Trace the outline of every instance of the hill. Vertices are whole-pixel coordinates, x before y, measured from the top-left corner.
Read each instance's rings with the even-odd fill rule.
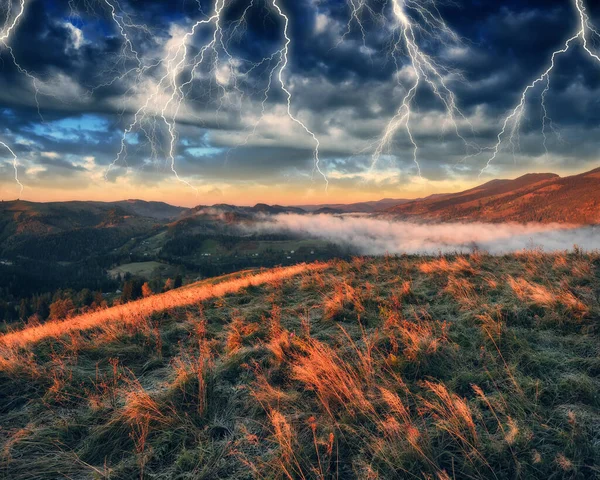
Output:
[[[0,203],[0,318],[9,321],[17,315],[14,304],[19,304],[23,297],[29,297],[31,304],[38,302],[34,297],[44,293],[53,296],[58,289],[93,290],[114,294],[122,286],[121,277],[131,275],[154,281],[156,286],[179,274],[190,280],[219,275],[247,268],[294,264],[306,261],[323,260],[345,255],[345,250],[320,240],[300,238],[293,235],[258,235],[242,227],[267,215],[279,213],[307,213],[296,208],[259,204],[253,207],[241,207],[229,205],[199,206],[188,210],[158,202],[127,200],[116,202],[63,202],[41,203],[18,201]]]
[[[308,212],[300,207],[288,207],[277,205],[270,205],[262,203],[259,203],[251,207],[249,206],[241,206],[226,204],[216,204],[211,206],[205,205],[199,205],[190,209],[185,212],[184,217],[194,216],[194,215],[211,213],[219,213],[225,215],[232,215],[247,218],[259,214],[271,214],[292,213],[303,214]]]
[[[343,204],[329,204],[307,205],[301,205],[297,207],[307,212],[316,213],[372,213],[379,212],[397,205],[399,205],[413,201],[406,199],[399,199],[386,198],[376,201],[371,201]]]
[[[472,189],[457,193],[438,195],[392,207],[385,212],[401,219],[411,219],[440,221],[525,222],[592,224],[600,223],[600,168],[581,174],[562,178],[554,174],[528,174],[513,180],[494,180]]]
[[[122,206],[115,203],[89,202],[67,202],[37,203],[21,201],[0,202],[0,303],[5,300],[9,302],[15,301],[14,296],[21,297],[48,292],[61,288],[116,289],[106,274],[106,268],[127,260],[131,249],[139,240],[151,234],[160,223],[156,219],[135,214],[130,209],[131,205]]]
[[[119,206],[129,213],[144,217],[152,218],[158,220],[173,220],[188,210],[187,208],[175,206],[162,202],[135,200],[127,200],[123,201],[112,202],[116,205]]]
[[[102,230],[108,229],[125,238],[149,231],[158,223],[174,219],[187,209],[176,207],[160,202],[146,202],[138,200],[132,200],[113,202],[101,202],[85,201],[36,203],[36,202],[18,201],[0,202],[0,239],[3,247],[11,246],[29,238],[64,234],[87,229]],[[102,236],[104,232],[95,232]]]
[[[123,479],[140,478],[300,479],[491,478],[594,478],[600,469],[599,331],[600,257],[573,252],[559,255],[524,254],[498,257],[476,254],[470,256],[362,258],[237,275],[193,285],[128,304],[42,325],[27,325],[0,337],[0,469],[3,477],[15,480],[37,478]]]

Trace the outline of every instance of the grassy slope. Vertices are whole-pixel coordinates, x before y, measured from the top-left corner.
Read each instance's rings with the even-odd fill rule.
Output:
[[[169,310],[94,323],[93,328],[42,338],[32,345],[7,347],[5,336],[0,365],[0,476],[13,479],[50,478],[449,478],[592,478],[600,473],[599,320],[600,258],[576,253],[556,256],[535,254],[501,257],[394,258],[358,259],[284,278],[272,277],[236,291],[224,287],[222,296],[210,295],[182,303],[164,301]]]

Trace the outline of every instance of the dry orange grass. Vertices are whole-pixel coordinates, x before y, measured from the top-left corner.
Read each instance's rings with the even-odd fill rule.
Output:
[[[469,308],[474,306],[478,300],[478,296],[474,286],[468,279],[452,276],[450,276],[448,283],[444,290],[455,298],[460,303],[463,308]]]
[[[508,276],[508,282],[512,289],[519,299],[532,302],[537,305],[547,308],[551,308],[562,305],[578,317],[584,316],[587,312],[587,308],[585,304],[569,291],[562,289],[563,290],[552,289],[536,283],[530,282],[522,278],[515,278]]]
[[[456,439],[473,448],[478,439],[476,428],[471,411],[466,400],[451,392],[447,388],[444,384],[425,381],[424,386],[436,396],[431,400],[422,397],[423,405],[422,412],[429,412],[436,421],[438,428],[444,430]]]
[[[555,269],[559,269],[567,267],[568,263],[568,261],[565,254],[557,254],[555,257],[554,261],[553,266]]]
[[[14,376],[22,375],[31,378],[38,378],[42,373],[41,369],[38,363],[36,362],[32,352],[14,351],[9,355],[0,355],[0,371],[9,372]]]
[[[494,311],[490,311],[475,315],[475,318],[481,322],[481,327],[494,341],[498,340],[501,336],[505,327],[504,319],[503,319],[501,310]]]
[[[204,319],[197,324],[196,331],[198,338],[198,354],[191,351],[182,350],[181,354],[173,360],[172,364],[175,376],[169,388],[176,388],[180,390],[185,394],[186,385],[193,379],[197,379],[197,390],[198,412],[202,416],[206,409],[208,401],[207,394],[207,377],[214,365],[214,358],[211,350],[210,345],[205,336],[206,332],[206,323]]]
[[[298,400],[300,393],[295,391],[291,391],[276,387],[270,384],[264,373],[257,369],[256,372],[256,380],[250,391],[252,396],[266,409],[268,408],[281,407],[282,405],[286,405]]]
[[[225,281],[215,284],[203,284],[170,291],[106,309],[32,327],[10,333],[0,337],[0,345],[7,347],[13,347],[22,346],[51,337],[56,337],[73,332],[96,328],[114,322],[121,322],[127,324],[140,322],[153,313],[194,304],[212,298],[217,298],[227,294],[234,293],[244,288],[269,283],[274,283],[307,272],[321,271],[328,267],[328,264],[319,262],[310,264],[301,264],[289,267],[276,268],[256,274]]]
[[[380,393],[383,400],[391,412],[382,419],[374,419],[379,428],[384,433],[383,438],[376,440],[377,450],[387,460],[401,452],[406,451],[408,445],[415,452],[431,464],[431,461],[421,443],[427,444],[427,437],[418,428],[416,422],[412,419],[408,408],[397,393],[393,392],[386,388],[380,387]]]
[[[271,410],[269,413],[269,418],[273,427],[273,435],[277,443],[279,444],[282,458],[284,464],[290,461],[294,456],[294,445],[293,440],[295,435],[290,425],[283,414],[276,410]],[[289,478],[293,478],[291,474]]]
[[[233,354],[239,351],[242,347],[244,339],[258,331],[259,327],[258,323],[247,323],[244,317],[236,314],[227,328],[227,333],[225,345],[225,351],[229,354]]]
[[[158,402],[147,392],[136,378],[132,377],[126,379],[128,386],[124,394],[124,405],[120,412],[120,416],[115,418],[124,421],[131,428],[130,437],[134,443],[135,451],[138,457],[137,460],[140,467],[140,478],[144,478],[144,467],[149,457],[147,452],[148,444],[148,438],[152,428],[158,425],[164,427],[172,423],[175,417],[173,409],[166,413],[163,412]]]
[[[572,275],[578,278],[585,278],[589,277],[592,273],[592,267],[590,262],[586,259],[579,259],[574,261],[573,260],[571,271]]]
[[[346,307],[351,308],[359,314],[363,313],[365,309],[361,297],[360,292],[355,289],[348,281],[340,283],[341,282],[335,283],[335,288],[333,294],[329,297],[325,298],[323,302],[324,312],[325,318],[330,319],[334,318],[342,313]]]
[[[22,441],[27,439],[31,434],[34,430],[34,425],[29,423],[26,427],[11,431],[10,436],[4,445],[2,451],[0,455],[0,459],[7,464],[12,460],[12,450],[15,445]]]
[[[364,387],[368,380],[363,374],[362,369],[358,369],[350,365],[345,361],[329,346],[316,340],[312,339],[302,345],[306,355],[297,359],[293,367],[293,378],[302,382],[316,393],[325,410],[331,415],[336,407],[343,407],[352,415],[361,412],[371,412],[373,407],[364,394]]]
[[[414,361],[421,357],[425,357],[434,353],[447,341],[447,333],[449,326],[446,322],[441,322],[428,319],[427,321],[401,321],[398,326],[401,339],[404,345],[404,356],[410,361]]]
[[[464,257],[458,257],[453,261],[448,261],[446,257],[441,257],[441,258],[419,264],[419,270],[424,273],[429,274],[457,274],[474,273],[474,269],[468,260]]]
[[[134,424],[144,424],[152,422],[165,423],[169,423],[169,416],[163,413],[157,401],[153,399],[151,395],[145,390],[137,380],[128,380],[129,386],[124,395],[124,399],[125,403],[121,413],[123,418],[127,423]]]

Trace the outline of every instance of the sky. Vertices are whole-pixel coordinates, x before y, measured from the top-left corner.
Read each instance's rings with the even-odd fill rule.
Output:
[[[385,198],[410,198],[465,189],[495,178],[514,178],[527,172],[551,172],[568,175],[598,167],[600,143],[600,34],[600,3],[593,0],[458,0],[452,1],[412,0],[2,0],[0,11],[0,200],[20,198],[34,201],[147,199],[182,205],[232,203],[248,205],[259,202],[289,204],[352,202]]]

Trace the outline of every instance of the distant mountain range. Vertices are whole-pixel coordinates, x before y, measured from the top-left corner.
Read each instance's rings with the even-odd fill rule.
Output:
[[[195,276],[212,276],[253,267],[265,267],[341,257],[352,254],[349,250],[329,242],[294,233],[253,232],[252,223],[264,221],[264,215],[287,214],[313,215],[317,213],[356,214],[417,222],[556,222],[574,224],[600,224],[600,168],[586,173],[562,178],[554,174],[529,174],[513,180],[495,180],[459,193],[439,194],[416,200],[395,199],[347,204],[288,206],[260,204],[252,206],[217,205],[188,208],[173,206],[165,203],[128,200],[113,202],[82,201],[39,203],[20,201],[0,202],[0,294],[30,295],[62,288],[110,289],[115,286],[106,271],[118,267],[125,271],[139,272],[139,265],[152,278],[159,266],[185,269]]]
[[[4,243],[11,237],[52,234],[67,232],[78,229],[112,227],[123,227],[134,232],[146,229],[158,222],[164,222],[176,218],[188,209],[180,207],[176,207],[160,202],[147,202],[139,200],[131,200],[112,202],[78,201],[39,203],[20,201],[0,202],[0,242]]]
[[[385,213],[400,219],[438,221],[528,222],[586,224],[600,224],[600,168],[584,173],[566,177],[561,177],[553,173],[528,174],[513,180],[493,180],[477,187],[461,192],[434,196],[401,204],[387,209]]]
[[[399,199],[385,198],[378,201],[371,201],[346,204],[331,204],[309,205],[300,205],[298,207],[305,211],[313,213],[330,213],[334,214],[345,213],[371,213],[380,212],[392,207],[414,201],[409,199]]]
[[[234,207],[227,205],[213,206],[247,214],[258,213],[293,213],[332,214],[359,213],[391,216],[402,220],[425,221],[479,221],[496,223],[506,221],[523,223],[532,222],[550,223],[593,224],[600,223],[600,168],[580,174],[566,177],[551,173],[527,174],[513,180],[503,179],[493,180],[474,188],[455,193],[437,194],[417,199],[397,199],[387,198],[377,201],[342,204],[302,205],[293,207],[271,206],[260,204],[253,207]]]
[[[258,214],[315,214],[324,213],[333,214],[356,213],[391,216],[398,219],[420,221],[438,221],[529,222],[587,224],[600,223],[600,168],[581,174],[565,177],[550,173],[527,174],[512,180],[493,180],[477,187],[456,193],[438,194],[418,199],[397,199],[387,198],[377,201],[342,204],[332,204],[289,206],[258,204],[254,206],[238,206],[226,204],[202,205],[191,208],[173,206],[163,202],[151,202],[139,200],[128,200],[112,202],[80,201],[40,203],[21,201],[0,202],[0,242],[12,236],[47,234],[83,228],[114,227],[126,227],[134,231],[158,224],[183,223],[197,216],[218,215],[230,222],[252,217]]]

